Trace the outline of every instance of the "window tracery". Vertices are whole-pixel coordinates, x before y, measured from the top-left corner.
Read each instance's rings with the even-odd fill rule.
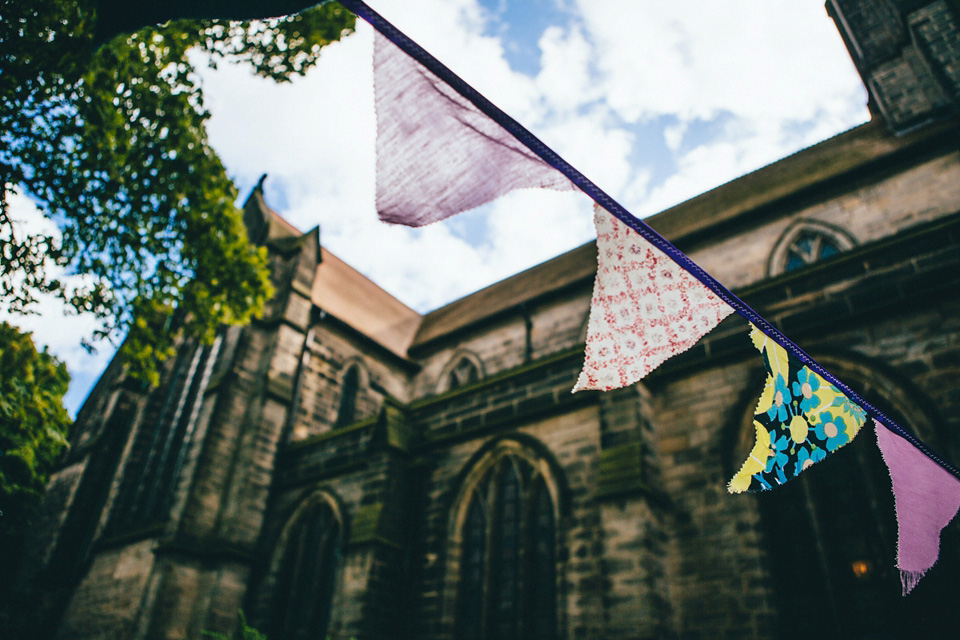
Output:
[[[805,230],[798,234],[788,246],[784,267],[784,271],[789,271],[803,267],[840,253],[842,250],[835,238],[821,231],[813,230]]]
[[[479,366],[470,359],[464,356],[460,358],[448,374],[447,379],[447,389],[450,390],[458,388],[479,380],[480,376]]]
[[[769,275],[775,275],[803,268],[836,255],[853,247],[855,243],[851,235],[839,227],[815,220],[800,220],[791,225],[778,240],[769,260],[768,269]]]
[[[457,617],[457,637],[466,640],[503,640],[520,639],[547,640],[555,637],[557,632],[557,610],[556,519],[554,503],[545,477],[531,461],[521,456],[508,453],[500,456],[483,474],[470,491],[460,534],[461,541]]]
[[[795,611],[818,610],[823,638],[860,638],[910,635],[940,637],[945,623],[932,612],[946,609],[946,594],[954,593],[960,578],[949,573],[930,577],[941,582],[912,600],[901,598],[896,563],[897,526],[890,479],[870,427],[865,427],[853,442],[781,487],[756,495],[773,592],[782,615],[780,634],[784,640],[799,640],[808,636],[804,629],[788,623]],[[876,407],[928,441],[935,441],[934,424],[912,405],[913,396],[879,374],[873,364],[851,362],[827,355],[816,358],[844,380],[853,381]],[[752,399],[740,426],[740,440],[732,444],[737,456],[741,455],[752,432]],[[946,533],[940,545],[948,554],[958,549],[957,539]]]
[[[342,528],[339,519],[328,501],[317,497],[314,502],[305,507],[295,516],[284,537],[284,545],[276,571],[276,580],[272,600],[272,637],[300,640],[312,640],[325,637],[330,620],[336,577],[339,566]]]
[[[219,335],[212,345],[181,349],[174,364],[173,370],[165,384],[152,393],[126,463],[119,491],[114,501],[108,529],[111,534],[121,534],[131,530],[144,529],[163,522],[168,518],[178,480],[193,442],[196,423],[221,342]]]

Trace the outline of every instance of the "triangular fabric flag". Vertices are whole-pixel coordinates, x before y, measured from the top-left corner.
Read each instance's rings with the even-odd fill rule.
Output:
[[[786,482],[839,448],[852,441],[863,425],[866,417],[864,410],[833,385],[787,352],[784,348],[753,326],[750,339],[761,353],[767,373],[766,383],[755,411],[753,425],[756,431],[755,445],[740,470],[729,483],[728,488],[731,493],[767,490]]]
[[[897,566],[900,571],[903,595],[907,595],[935,563],[939,554],[940,532],[954,517],[960,507],[960,481],[902,437],[874,421],[878,446],[891,477],[898,525],[898,543]]]
[[[571,181],[536,155],[500,125],[377,31],[374,48],[374,79],[377,132],[376,206],[381,220],[416,227],[428,224],[487,203],[514,189],[539,187],[566,190],[577,189]]]
[[[594,220],[597,232],[598,264],[588,323],[584,365],[573,391],[588,389],[610,390],[635,383],[669,358],[688,349],[734,310],[663,252],[599,206],[594,206]]]

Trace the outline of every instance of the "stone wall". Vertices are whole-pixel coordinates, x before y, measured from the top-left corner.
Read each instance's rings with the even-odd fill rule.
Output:
[[[359,366],[360,381],[356,402],[355,421],[376,415],[386,398],[404,402],[408,400],[408,382],[411,369],[409,364],[378,345],[327,316],[313,324],[299,390],[296,412],[290,435],[291,441],[297,441],[327,432],[335,426],[342,398],[341,390],[345,371],[351,366]]]
[[[173,488],[170,511],[141,531],[110,531],[105,527],[126,473],[134,477],[150,452],[134,444],[156,427],[156,393],[126,383],[115,366],[98,386],[71,435],[74,447],[51,483],[32,556],[38,588],[47,589],[51,624],[60,623],[59,638],[194,638],[204,629],[231,633],[241,606],[254,625],[269,631],[286,535],[303,507],[320,498],[332,507],[341,535],[329,632],[332,638],[366,640],[450,638],[455,633],[465,508],[482,469],[499,454],[521,456],[545,483],[554,509],[558,637],[591,639],[790,638],[794,612],[782,602],[769,509],[753,495],[728,495],[726,485],[752,444],[750,420],[764,378],[744,319],[731,316],[690,350],[670,360],[641,383],[619,391],[569,393],[581,367],[592,281],[576,268],[562,285],[503,301],[494,316],[436,333],[404,358],[315,306],[311,294],[319,258],[316,233],[267,238],[276,293],[261,320],[223,332]],[[953,460],[960,458],[960,193],[960,162],[953,129],[895,140],[870,124],[808,153],[827,159],[839,143],[844,164],[828,177],[794,159],[757,173],[771,181],[791,167],[803,173],[758,195],[734,184],[650,221],[675,231],[681,248],[837,375]],[[843,9],[862,25],[883,18],[859,44],[873,71],[902,53],[903,30],[886,19],[908,9],[879,0]],[[837,235],[840,254],[795,271],[782,272],[787,243],[805,225]],[[939,2],[910,4],[911,25],[951,74],[952,58],[920,14],[943,9]],[[480,379],[451,389],[444,377],[462,355],[479,363]],[[359,382],[351,420],[338,420],[350,368],[358,366]],[[698,208],[728,197],[736,201],[708,222],[695,220]],[[948,558],[960,557],[960,524],[949,526],[942,549]],[[952,596],[959,590],[948,570],[926,580]],[[921,592],[904,607],[932,607]]]
[[[311,354],[309,374],[323,378],[304,392],[304,405],[321,409],[298,413],[303,435],[282,454],[258,556],[275,557],[279,534],[290,513],[313,491],[337,496],[348,528],[330,628],[333,637],[384,638],[449,638],[453,632],[458,580],[456,514],[464,479],[484,453],[513,441],[533,448],[554,466],[558,488],[558,585],[562,638],[763,638],[780,636],[784,621],[771,576],[769,547],[758,501],[751,496],[730,496],[724,486],[739,465],[746,421],[762,387],[762,369],[742,319],[731,317],[690,351],[668,362],[642,385],[609,394],[569,393],[580,366],[591,283],[585,281],[559,295],[500,315],[497,320],[435,341],[419,357],[419,373],[395,362],[360,337],[334,325],[316,324],[318,353]],[[956,429],[957,390],[945,381],[955,374],[958,343],[955,303],[959,279],[958,154],[936,152],[910,168],[892,165],[860,178],[823,201],[798,201],[694,247],[693,256],[736,284],[746,300],[853,384],[883,379],[863,392],[888,398],[921,434],[956,455],[954,439],[938,438]],[[770,257],[790,227],[808,219],[844,229],[856,242],[840,256],[800,271],[770,276]],[[362,362],[369,375],[363,390],[374,398],[352,426],[330,430],[338,399],[338,375],[348,361]],[[466,352],[481,360],[482,380],[446,392],[442,378],[448,364]],[[268,563],[258,568],[246,604],[266,624],[271,578]],[[411,380],[408,401],[403,403],[403,380]]]

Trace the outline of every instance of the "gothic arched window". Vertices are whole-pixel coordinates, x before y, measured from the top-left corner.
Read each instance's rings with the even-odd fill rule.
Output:
[[[343,377],[341,384],[340,404],[336,421],[335,427],[342,427],[354,422],[356,415],[356,408],[360,382],[359,367],[355,365],[349,367]]]
[[[272,637],[294,640],[317,640],[325,637],[330,620],[335,583],[340,557],[342,527],[330,504],[321,498],[301,511],[287,530],[276,575],[276,581],[272,599]]]
[[[175,489],[183,466],[192,444],[196,423],[221,342],[219,335],[211,346],[181,347],[172,370],[165,384],[152,392],[126,462],[122,481],[112,511],[109,527],[110,534],[120,534],[132,530],[146,528],[166,521],[174,499]]]
[[[767,552],[767,560],[775,602],[781,617],[777,635],[782,640],[809,638],[809,629],[794,623],[799,612],[816,611],[818,637],[830,640],[899,637],[952,638],[960,621],[960,611],[950,604],[960,593],[960,577],[954,572],[930,572],[923,592],[918,589],[903,599],[896,563],[897,524],[890,479],[878,449],[872,425],[866,425],[852,442],[784,485],[756,495]],[[823,357],[819,359],[840,377],[862,389],[868,399],[896,421],[929,440],[931,434],[917,427],[931,424],[900,398],[908,396],[870,366],[870,379],[859,379],[858,369],[842,360]],[[944,529],[939,564],[959,557],[958,526]],[[738,456],[744,455],[743,437]],[[753,427],[744,423],[744,432]]]
[[[479,367],[474,361],[463,355],[450,370],[447,375],[446,386],[447,390],[451,390],[477,381],[481,378]]]
[[[457,637],[466,640],[545,640],[555,638],[557,633],[556,548],[556,519],[554,503],[543,474],[526,458],[508,453],[499,457],[472,487],[467,496],[466,514],[462,521],[457,616]]]
[[[771,275],[796,270],[836,255],[854,246],[854,242],[851,236],[840,228],[817,221],[803,220],[794,224],[781,236],[770,258],[769,271]]]
[[[899,583],[893,563],[896,540],[896,526],[889,481],[868,427],[852,442],[785,485],[757,497],[765,531],[778,607],[785,622],[797,610],[816,610],[824,628],[817,631],[824,638],[869,638],[900,626],[901,621],[895,613],[900,596]],[[806,637],[798,630],[784,628],[781,637],[788,639]]]

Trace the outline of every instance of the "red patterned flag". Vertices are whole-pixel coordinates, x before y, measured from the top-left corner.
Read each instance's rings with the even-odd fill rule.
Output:
[[[594,218],[597,231],[598,265],[589,319],[584,365],[573,391],[588,389],[609,390],[629,385],[639,380],[669,358],[688,349],[734,310],[667,255],[596,204]]]
[[[381,220],[417,227],[428,224],[487,203],[514,189],[537,187],[570,190],[577,188],[564,175],[537,156],[494,120],[378,32],[375,36],[374,57],[375,102],[377,118],[377,209]]]
[[[902,437],[875,422],[877,441],[891,477],[898,525],[898,548],[897,565],[900,571],[904,596],[910,592],[937,560],[939,552],[940,532],[955,516],[960,506],[960,481]]]

